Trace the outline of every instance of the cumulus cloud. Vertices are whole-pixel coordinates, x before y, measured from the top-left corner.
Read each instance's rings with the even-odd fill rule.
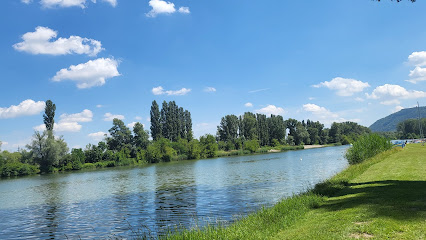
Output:
[[[166,92],[162,86],[157,86],[159,87],[155,87],[152,89],[152,93],[155,95],[165,95],[163,94],[169,95],[173,95],[178,96],[185,95],[191,91],[191,89],[183,88],[182,89],[173,91],[174,90],[166,90]]]
[[[205,90],[203,91],[208,92],[216,92],[216,89],[213,87],[207,87],[203,89]]]
[[[122,120],[123,120],[126,118],[122,115],[115,115],[110,113],[106,113],[104,116],[104,121],[114,121],[112,120],[116,118]]]
[[[100,141],[104,139],[105,136],[108,136],[108,133],[100,131],[98,132],[88,134],[88,138],[89,137],[96,141]]]
[[[409,75],[410,79],[406,80],[407,81],[416,84],[417,82],[426,81],[426,68],[423,68],[418,66],[414,68],[416,69],[410,71]]]
[[[60,122],[88,122],[92,121],[93,115],[92,111],[86,109],[81,112],[82,113],[68,114],[62,114],[60,117]]]
[[[152,10],[145,15],[148,17],[155,17],[159,14],[171,14],[175,12],[176,12],[175,6],[174,3],[160,0],[150,0],[149,3],[149,4],[152,8]]]
[[[13,45],[13,48],[18,51],[26,52],[32,54],[62,55],[71,54],[86,54],[90,56],[94,56],[103,50],[101,42],[96,40],[85,38],[78,36],[71,36],[68,38],[57,38],[57,32],[47,27],[37,26],[34,32],[29,32],[25,33],[22,37],[22,42],[17,43]],[[54,42],[53,39],[57,39]]]
[[[134,125],[138,122],[132,122],[126,125],[126,126],[131,129],[133,129]]]
[[[189,14],[190,12],[189,7],[180,7],[178,11],[181,13],[185,14]]]
[[[253,104],[249,102],[248,102],[243,105],[246,107],[253,107]]]
[[[426,51],[422,51],[418,52],[414,52],[408,56],[408,61],[411,65],[418,66],[426,66]]]
[[[18,105],[13,105],[9,107],[5,108],[0,108],[0,119],[14,118],[24,116],[36,115],[43,111],[45,106],[45,102],[44,101],[40,101],[36,102],[30,99],[28,99],[23,101]]]
[[[150,12],[146,13],[147,18],[148,17],[152,17],[153,18],[160,14],[172,14],[176,12],[176,9],[174,3],[165,1],[163,0],[150,0],[149,2],[149,6],[153,7],[152,8]],[[190,12],[189,8],[187,7],[180,7],[178,10],[179,13],[185,14],[189,14]]]
[[[403,99],[411,99],[422,98],[426,97],[426,92],[413,90],[407,90],[404,88],[398,85],[384,84],[386,85],[379,86],[375,88],[371,94],[366,94],[367,98],[372,99],[382,100],[380,103],[385,105],[400,104],[400,100]]]
[[[361,92],[366,88],[370,86],[367,82],[363,82],[358,80],[345,78],[337,77],[328,82],[329,81],[322,82],[316,85],[312,86],[318,88],[322,87],[326,87],[330,89],[331,90],[335,90],[337,95],[342,96],[351,96],[356,93]]]
[[[318,105],[309,103],[310,104],[307,104],[303,105],[303,110],[310,113],[314,116],[315,120],[319,120],[321,122],[325,124],[330,124],[334,122],[342,122],[349,121],[344,118],[340,117],[337,113],[334,113],[327,109]],[[351,119],[351,121],[357,122],[360,120],[358,119]]]
[[[277,115],[281,115],[285,113],[284,109],[280,107],[276,107],[275,105],[269,105],[265,107],[260,109],[256,110],[257,113],[261,113],[267,115],[272,115],[270,114]]]
[[[93,115],[92,111],[86,109],[82,111],[83,112],[72,114],[62,114],[59,118],[61,119],[56,123],[54,125],[54,131],[57,132],[79,132],[83,126],[78,123],[83,122],[88,122],[92,121]],[[38,131],[42,131],[46,130],[45,126],[46,125],[42,124],[35,127],[33,128]]]
[[[56,75],[51,80],[59,82],[65,80],[69,80],[73,81],[77,83],[77,87],[81,89],[94,87],[95,86],[101,86],[105,84],[106,79],[118,76],[121,76],[117,68],[119,63],[116,60],[108,58],[99,58],[95,60],[91,60],[86,63],[75,65],[71,65],[67,70],[66,68],[62,69],[56,73]]]

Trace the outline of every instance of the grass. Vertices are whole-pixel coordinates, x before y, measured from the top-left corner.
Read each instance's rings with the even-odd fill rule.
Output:
[[[183,230],[179,233],[170,234],[164,239],[425,239],[426,215],[426,147],[418,144],[411,144],[403,149],[397,148],[380,154],[359,164],[353,165],[329,180],[319,184],[313,189],[304,194],[284,199],[273,207],[261,210],[226,227],[222,226],[208,226],[202,229]]]

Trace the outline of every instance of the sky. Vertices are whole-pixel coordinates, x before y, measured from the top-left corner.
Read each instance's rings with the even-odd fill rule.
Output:
[[[332,122],[353,121],[368,127],[377,120],[401,109],[426,104],[426,2],[353,0],[294,1],[188,0],[4,0],[0,9],[0,139],[3,150],[15,151],[29,143],[35,131],[42,131],[45,101],[51,99],[56,105],[55,134],[64,138],[70,148],[84,148],[87,144],[99,142],[112,126],[112,118],[120,118],[130,127],[136,122],[141,122],[149,130],[149,114],[152,101],[174,101],[192,114],[193,130],[196,137],[209,133],[214,135],[221,118],[228,114],[240,115],[247,112],[281,115],[285,118],[320,120],[328,128]]]

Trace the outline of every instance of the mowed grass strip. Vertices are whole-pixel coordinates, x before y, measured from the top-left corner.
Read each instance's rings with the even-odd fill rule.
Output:
[[[200,229],[186,230],[163,237],[167,239],[425,239],[426,215],[426,147],[418,144],[412,144],[403,149],[394,149],[378,155],[360,164],[353,165],[329,180],[317,185],[314,189],[304,194],[283,200],[273,207],[262,210],[238,221],[227,227],[219,226],[210,226]]]
[[[419,144],[410,144],[405,148],[393,154],[387,152],[358,165],[354,165],[334,179],[342,178],[342,175],[349,174],[355,169],[372,164],[365,171],[348,182],[347,186],[330,197],[318,208],[308,212],[304,218],[290,228],[282,230],[272,238],[277,239],[425,239],[426,219],[426,147]]]

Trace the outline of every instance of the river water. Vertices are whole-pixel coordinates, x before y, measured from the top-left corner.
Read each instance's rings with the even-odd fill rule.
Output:
[[[188,227],[201,226],[207,222],[213,223],[222,222],[227,223],[256,210],[263,206],[271,206],[283,198],[305,191],[317,183],[330,177],[345,168],[349,164],[343,157],[347,147],[342,146],[268,154],[155,164],[137,168],[116,168],[103,170],[34,176],[21,178],[0,180],[0,239],[69,239],[81,238],[102,239],[112,237],[133,238],[136,232],[150,232],[154,236],[177,226]]]

